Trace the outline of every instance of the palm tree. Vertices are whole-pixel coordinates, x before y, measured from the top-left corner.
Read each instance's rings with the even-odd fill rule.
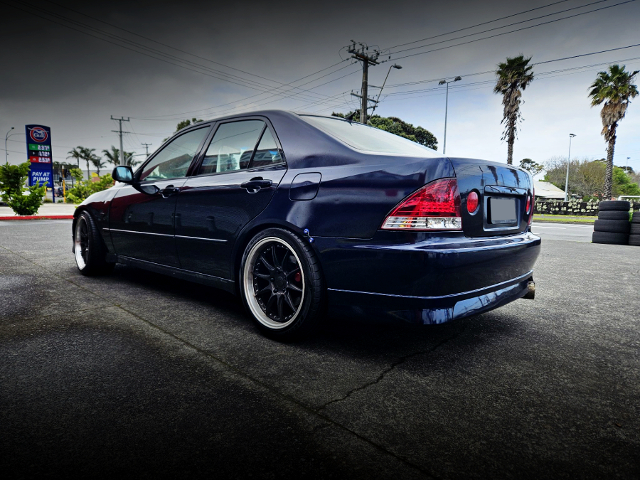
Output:
[[[87,179],[91,179],[90,174],[89,165],[91,161],[92,164],[94,159],[99,158],[94,154],[95,148],[90,148],[78,146],[77,148],[80,152],[82,159],[86,161],[87,171]]]
[[[610,200],[612,193],[613,160],[616,138],[616,131],[619,121],[624,118],[630,99],[638,96],[638,88],[631,83],[638,71],[631,73],[625,71],[625,66],[614,65],[609,66],[609,72],[601,71],[594,82],[590,87],[589,97],[593,106],[604,104],[600,113],[603,125],[602,134],[608,144],[607,153],[607,159],[604,188],[604,200]]]
[[[65,158],[73,158],[77,161],[77,165],[79,169],[80,167],[79,162],[82,157],[82,154],[81,149],[84,147],[78,146],[80,147],[75,147],[75,148],[68,152],[69,156]]]
[[[503,119],[501,123],[505,124],[502,140],[507,140],[508,146],[508,153],[507,162],[510,166],[513,161],[513,146],[517,132],[517,122],[521,119],[520,106],[523,102],[521,99],[522,93],[534,78],[532,67],[528,65],[531,57],[526,59],[522,55],[512,58],[507,58],[506,63],[500,63],[496,72],[498,79],[494,89],[494,93],[503,95],[502,103],[503,105]]]
[[[111,146],[111,150],[106,150],[106,149],[102,151],[103,155],[108,159],[106,160],[116,166],[120,165],[120,150],[114,146]],[[138,162],[132,160],[133,156],[133,152],[128,152],[124,151],[125,164],[134,167]]]
[[[104,168],[108,165],[104,162],[102,160],[98,155],[93,154],[90,160],[92,164],[93,164],[97,171],[97,175],[100,176],[100,168]]]

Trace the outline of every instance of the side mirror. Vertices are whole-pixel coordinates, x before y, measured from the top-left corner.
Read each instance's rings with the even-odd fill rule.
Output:
[[[130,166],[118,166],[113,169],[112,178],[117,181],[125,183],[133,183],[133,172]]]

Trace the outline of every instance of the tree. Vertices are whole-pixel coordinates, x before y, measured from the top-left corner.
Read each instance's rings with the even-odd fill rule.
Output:
[[[90,173],[89,164],[94,162],[100,158],[92,152],[94,152],[96,148],[90,148],[79,146],[78,145],[77,149],[80,153],[80,158],[86,162],[87,170],[87,178],[90,179]]]
[[[96,169],[98,177],[99,175],[100,177],[100,168],[104,168],[108,165],[104,162],[103,162],[101,158],[96,155],[93,155],[91,159],[91,163],[93,164]]]
[[[29,161],[18,165],[0,165],[0,191],[2,191],[2,199],[17,215],[34,215],[38,210],[42,203],[42,199],[46,192],[46,186],[37,184],[28,187],[29,194],[24,196],[24,185],[29,176],[31,166]]]
[[[597,160],[584,160],[580,161],[576,160],[571,160],[569,171],[569,193],[578,195],[583,198],[597,197],[601,199],[611,198],[604,195],[604,187],[607,161],[603,159]],[[640,187],[624,169],[614,165],[613,171],[612,196],[625,195],[640,195]],[[565,186],[567,161],[564,157],[554,157],[547,162],[545,180],[564,190]]]
[[[80,165],[79,162],[82,157],[82,152],[78,149],[82,147],[77,147],[68,152],[69,156],[65,158],[74,158],[77,162],[78,169]]]
[[[177,124],[176,129],[174,133],[176,133],[184,128],[191,125],[196,125],[194,124],[204,121],[200,119],[196,119],[195,117],[190,120],[188,119],[182,121]]]
[[[102,153],[106,158],[108,163],[113,163],[114,167],[120,165],[120,150],[114,146],[111,146],[111,150],[103,150]],[[124,152],[125,165],[128,165],[132,167],[136,166],[140,162],[133,159],[134,152]]]
[[[432,133],[420,126],[415,126],[402,120],[397,117],[382,117],[378,115],[374,115],[368,118],[368,124],[379,129],[386,131],[410,140],[419,144],[435,150],[437,149],[437,139]],[[343,118],[357,118],[358,110],[345,114],[332,112],[332,116]]]
[[[110,174],[106,174],[94,183],[91,179],[83,181],[78,180],[78,181],[74,187],[68,190],[67,197],[72,203],[79,204],[94,193],[107,189],[114,185],[114,181]],[[79,171],[74,172],[75,174],[79,173],[81,178],[83,172]]]
[[[513,161],[513,146],[517,133],[517,123],[522,119],[520,111],[520,105],[525,102],[521,101],[522,93],[534,78],[532,67],[528,65],[531,58],[526,59],[521,55],[513,58],[507,58],[507,61],[499,64],[496,73],[497,77],[497,82],[494,88],[494,93],[502,95],[503,113],[503,119],[501,123],[505,125],[502,140],[507,140],[508,146],[507,164],[511,165]]]
[[[610,199],[612,195],[613,175],[613,161],[616,138],[616,132],[619,121],[623,119],[631,99],[638,95],[637,87],[631,83],[638,71],[631,73],[625,71],[625,67],[615,64],[610,66],[608,71],[601,71],[594,82],[590,87],[589,97],[593,106],[604,104],[600,113],[603,127],[601,133],[608,144],[605,181],[604,186],[604,199]]]
[[[520,168],[528,171],[533,177],[539,173],[544,169],[544,165],[538,163],[529,158],[525,158],[520,161]]]

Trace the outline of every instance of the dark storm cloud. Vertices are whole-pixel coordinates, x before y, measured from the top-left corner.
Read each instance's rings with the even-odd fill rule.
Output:
[[[343,47],[353,39],[381,49],[438,35],[549,4],[554,0],[537,0],[528,2],[452,0],[448,2],[402,1],[349,2],[345,1],[193,2],[135,1],[93,2],[1,1],[0,34],[4,46],[0,54],[0,130],[35,122],[52,126],[56,153],[81,143],[101,150],[117,143],[110,115],[133,117],[128,128],[140,135],[125,136],[125,147],[133,151],[144,141],[154,142],[154,148],[173,131],[179,119],[196,116],[208,119],[227,112],[263,108],[314,109],[324,114],[356,108],[357,102],[348,92],[360,89],[360,65],[343,64],[308,78],[326,77],[301,87],[312,91],[294,90],[286,84],[336,63],[349,56]],[[493,70],[506,56],[532,55],[536,62],[640,42],[637,33],[639,2],[633,3],[510,34],[399,60],[404,69],[392,73],[385,93],[394,93],[413,88],[436,89],[438,78]],[[489,84],[462,90],[451,90],[448,147],[465,146],[464,154],[480,145],[492,156],[503,149],[500,143],[500,105]],[[595,67],[583,78],[560,77],[556,80],[537,80],[526,93],[525,126],[520,142],[526,142],[528,131],[546,135],[547,131],[570,128],[554,124],[571,115],[550,115],[550,105],[584,118],[594,113],[596,134],[592,144],[600,146],[597,111],[587,109],[585,87],[600,67]],[[377,113],[395,115],[433,130],[438,137],[442,131],[444,98],[440,90],[385,98]],[[588,6],[596,0],[569,0],[535,12],[416,44],[434,43],[546,13],[583,6],[578,12],[616,4],[624,0],[611,0]],[[638,50],[549,65],[548,69],[640,56]],[[389,63],[370,69],[371,84],[381,85]],[[397,83],[429,80],[436,80],[416,87],[393,87]],[[492,80],[492,75],[464,78],[464,82]],[[16,162],[23,157],[11,152],[10,160]],[[289,93],[275,96],[277,86]],[[445,47],[455,42],[444,43],[429,48]],[[632,124],[631,112],[625,122]]]

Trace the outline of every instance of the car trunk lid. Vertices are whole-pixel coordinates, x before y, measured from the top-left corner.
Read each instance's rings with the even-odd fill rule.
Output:
[[[530,214],[527,210],[527,200],[533,193],[530,175],[524,171],[509,165],[493,162],[462,158],[450,158],[454,168],[461,197],[461,214],[463,231],[467,237],[479,237],[509,235],[525,231],[528,227]],[[471,192],[475,192],[478,197],[478,206],[475,211],[470,212],[467,206],[467,200]]]

